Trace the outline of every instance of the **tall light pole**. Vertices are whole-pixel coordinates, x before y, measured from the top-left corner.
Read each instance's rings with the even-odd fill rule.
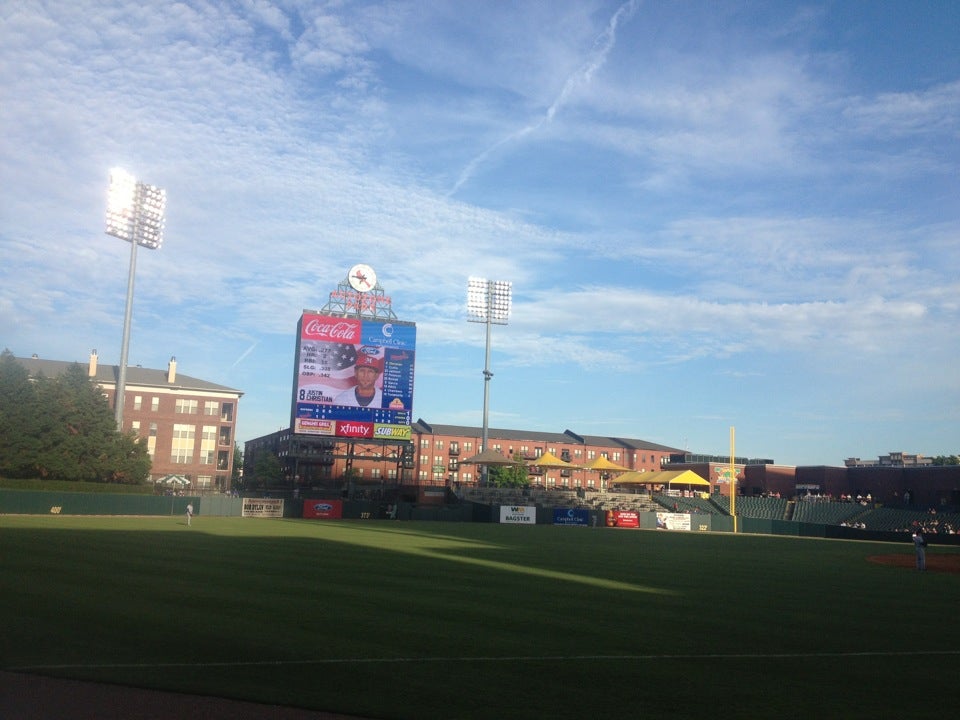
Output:
[[[468,278],[468,321],[486,323],[485,363],[483,372],[484,384],[481,452],[487,449],[488,436],[489,398],[489,386],[493,373],[489,370],[491,339],[491,324],[506,325],[509,317],[512,299],[512,283],[508,281],[494,281],[478,278]],[[486,485],[487,467],[483,466],[483,484]]]
[[[118,430],[122,432],[126,376],[133,298],[137,245],[150,249],[157,249],[162,245],[166,192],[158,187],[138,182],[135,177],[121,169],[112,169],[110,175],[106,220],[106,234],[113,236],[130,243],[131,250],[119,372],[115,394],[115,416]]]

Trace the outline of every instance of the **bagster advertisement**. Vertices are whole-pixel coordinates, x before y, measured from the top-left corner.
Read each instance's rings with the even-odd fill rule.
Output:
[[[536,506],[500,506],[500,523],[507,524],[536,524]]]
[[[342,518],[342,513],[343,505],[341,500],[315,499],[305,499],[303,505],[303,510],[302,517],[308,519],[338,519]]]
[[[416,334],[415,323],[341,317],[305,312],[299,321],[295,380],[291,424],[295,433],[303,434],[361,438],[409,439],[412,419]]]

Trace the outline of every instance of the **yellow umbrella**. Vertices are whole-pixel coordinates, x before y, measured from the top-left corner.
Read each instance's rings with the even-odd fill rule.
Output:
[[[631,469],[610,461],[606,456],[600,456],[583,466],[584,469],[594,470],[604,472],[625,472]]]
[[[613,482],[617,484],[639,484],[648,485],[653,484],[669,486],[673,484],[705,486],[709,487],[709,483],[691,470],[683,470],[685,471],[627,472],[617,477]]]
[[[559,458],[549,452],[546,452],[537,458],[527,461],[525,465],[544,468],[547,467],[551,467],[572,468],[576,466]]]

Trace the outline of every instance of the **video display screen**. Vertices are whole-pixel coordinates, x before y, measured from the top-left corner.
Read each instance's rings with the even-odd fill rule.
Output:
[[[291,426],[295,433],[341,437],[410,439],[413,401],[416,336],[416,324],[397,321],[340,317],[304,312],[299,323]]]

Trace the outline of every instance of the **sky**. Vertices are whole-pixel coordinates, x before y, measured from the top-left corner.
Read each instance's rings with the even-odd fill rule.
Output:
[[[485,325],[467,321],[466,292],[470,276],[514,283],[509,324],[491,328],[489,427],[627,437],[700,453],[728,455],[733,427],[736,454],[788,465],[828,465],[900,451],[931,456],[960,453],[960,3],[928,0],[775,2],[598,0],[200,1],[153,3],[101,0],[34,0],[0,3],[0,345],[18,355],[84,362],[95,348],[102,364],[119,364],[130,246],[103,231],[110,168],[121,167],[168,193],[163,247],[138,252],[129,364],[163,369],[176,356],[178,372],[241,390],[237,435],[239,443],[289,426],[297,322],[304,309],[320,309],[356,262],[373,266],[398,318],[418,324],[414,416],[433,424],[482,425]]]

